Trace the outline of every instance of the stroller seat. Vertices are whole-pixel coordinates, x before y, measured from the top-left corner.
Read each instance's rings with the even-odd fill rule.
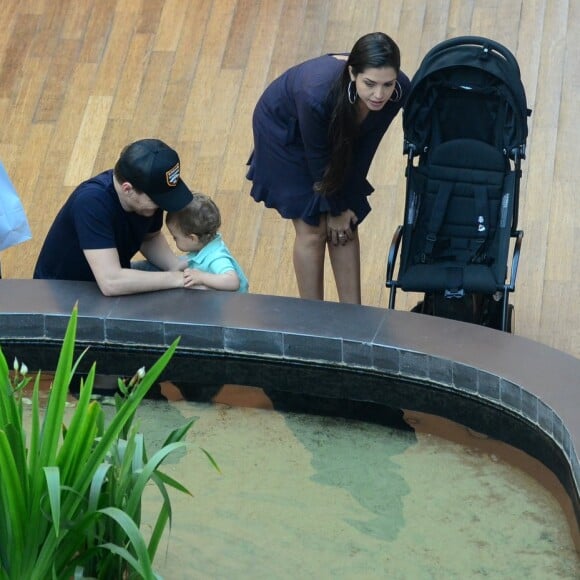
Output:
[[[503,288],[506,275],[506,265],[498,260],[498,254],[505,251],[509,242],[510,229],[506,219],[509,209],[510,195],[504,193],[504,183],[509,177],[509,168],[502,153],[487,143],[472,139],[455,139],[441,144],[432,150],[429,163],[419,168],[413,174],[410,194],[415,201],[410,204],[408,222],[414,229],[411,242],[407,248],[409,265],[399,278],[401,288],[406,291],[444,292],[448,296],[458,297],[470,292],[493,293]]]
[[[404,223],[395,232],[388,255],[386,285],[390,288],[389,308],[395,308],[396,290],[424,293],[424,299],[413,310],[422,313],[459,319],[508,331],[512,330],[513,306],[508,303],[509,293],[514,291],[523,232],[517,228],[521,162],[525,157],[528,109],[517,60],[506,47],[490,39],[468,36],[446,40],[429,51],[414,76],[403,112],[404,152],[407,156]],[[514,240],[511,267],[508,271],[508,257],[512,239]],[[394,273],[400,247],[401,251],[398,278]]]

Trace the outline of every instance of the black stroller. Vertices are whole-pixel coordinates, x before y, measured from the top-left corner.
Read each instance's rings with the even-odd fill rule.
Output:
[[[412,311],[461,320],[513,332],[513,306],[508,303],[509,293],[514,291],[523,232],[517,229],[521,162],[525,157],[528,110],[518,64],[511,52],[499,43],[485,38],[467,36],[450,39],[437,45],[427,53],[414,77],[403,114],[404,152],[407,156],[404,225],[398,227],[391,243],[387,265],[386,286],[390,288],[389,308],[395,308],[396,290],[424,293],[424,298]],[[398,279],[393,277],[400,245],[401,251]],[[508,281],[508,258],[513,238],[513,256]]]

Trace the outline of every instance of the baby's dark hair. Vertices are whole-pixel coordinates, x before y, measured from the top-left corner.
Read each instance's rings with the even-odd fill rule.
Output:
[[[221,225],[221,218],[219,209],[215,203],[209,196],[197,192],[193,192],[193,200],[181,210],[174,212],[168,212],[166,215],[166,224],[176,224],[179,229],[183,234],[188,235],[194,234],[197,235],[201,243],[205,245],[215,237]]]

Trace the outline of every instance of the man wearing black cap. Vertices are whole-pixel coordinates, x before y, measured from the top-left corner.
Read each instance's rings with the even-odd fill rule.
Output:
[[[82,183],[75,189],[58,214],[46,237],[34,271],[34,278],[95,281],[104,295],[113,296],[188,286],[187,274],[179,270],[180,262],[161,233],[164,211],[179,211],[192,200],[192,194],[180,177],[180,161],[176,152],[162,141],[155,139],[143,139],[135,142],[124,148],[113,170],[106,171]],[[159,271],[144,271],[131,268],[131,259],[139,250]]]

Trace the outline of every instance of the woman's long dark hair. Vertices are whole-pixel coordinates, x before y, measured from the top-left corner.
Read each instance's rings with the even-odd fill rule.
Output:
[[[398,74],[400,67],[400,52],[396,43],[386,34],[379,32],[363,35],[354,45],[347,60],[344,70],[332,89],[332,99],[335,104],[333,110],[329,127],[329,139],[331,146],[331,156],[322,180],[315,185],[315,190],[326,196],[332,195],[341,187],[348,167],[351,161],[353,146],[358,130],[357,117],[357,107],[350,103],[347,92],[350,81],[349,65],[356,76],[369,68],[393,67]]]

